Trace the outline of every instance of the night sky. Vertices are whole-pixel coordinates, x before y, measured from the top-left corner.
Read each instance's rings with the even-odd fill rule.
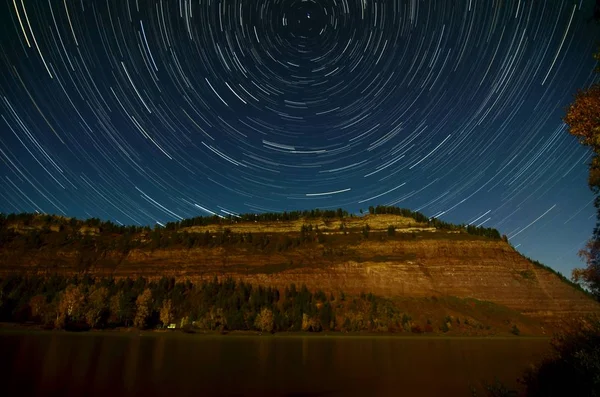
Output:
[[[0,19],[0,211],[52,213],[83,218],[94,217],[126,224],[150,225],[201,215],[344,207],[353,213],[377,204],[401,206],[452,222],[497,227],[521,252],[566,274],[582,264],[576,253],[591,234],[595,219],[592,194],[587,187],[587,164],[591,155],[571,137],[561,119],[576,90],[595,82],[593,54],[600,30],[591,20],[594,0],[501,1],[497,0],[435,1],[407,0],[147,0],[1,0]]]

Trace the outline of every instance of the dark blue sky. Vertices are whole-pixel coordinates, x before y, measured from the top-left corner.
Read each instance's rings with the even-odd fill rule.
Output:
[[[2,1],[0,12],[0,212],[38,211],[86,218],[92,216],[128,224],[151,224],[200,215],[342,207],[352,212],[378,204],[402,206],[454,222],[497,227],[520,251],[566,274],[581,263],[576,253],[590,235],[595,221],[592,195],[586,184],[588,153],[567,132],[561,118],[576,89],[586,87],[595,80],[593,54],[600,30],[590,19],[595,1],[493,1],[252,0],[56,1]]]

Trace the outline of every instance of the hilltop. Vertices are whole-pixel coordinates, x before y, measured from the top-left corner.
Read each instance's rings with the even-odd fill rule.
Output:
[[[116,225],[96,219],[80,220],[47,215],[13,214],[0,217],[0,277],[13,273],[45,275],[56,274],[67,276],[86,274],[99,277],[160,279],[166,277],[200,283],[208,280],[229,278],[251,284],[283,289],[292,284],[305,286],[312,291],[321,290],[328,294],[346,294],[352,296],[371,293],[417,311],[432,313],[465,316],[477,306],[474,302],[489,302],[487,318],[490,323],[519,321],[522,326],[536,334],[562,318],[600,312],[600,305],[559,273],[519,254],[496,229],[445,223],[405,209],[379,206],[370,208],[368,214],[355,216],[339,210],[200,217],[153,228]]]

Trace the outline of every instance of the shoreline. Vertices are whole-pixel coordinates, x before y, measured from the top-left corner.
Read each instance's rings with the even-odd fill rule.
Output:
[[[311,338],[315,339],[338,338],[388,338],[412,340],[430,340],[434,339],[441,340],[465,340],[469,339],[480,340],[550,340],[552,336],[492,335],[453,335],[430,333],[419,334],[409,333],[348,332],[289,332],[263,333],[256,331],[241,331],[237,330],[225,332],[196,330],[192,332],[185,332],[180,329],[154,329],[142,330],[134,328],[94,329],[83,331],[71,331],[55,329],[45,329],[40,325],[36,324],[0,323],[0,334],[10,334],[25,335],[29,334],[58,335],[117,335],[135,337],[158,337],[165,336],[169,337],[180,336],[192,337],[245,338],[267,338],[271,339],[296,338]]]

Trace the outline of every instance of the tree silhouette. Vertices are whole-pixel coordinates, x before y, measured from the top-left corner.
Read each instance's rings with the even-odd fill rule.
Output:
[[[587,267],[574,269],[572,275],[573,280],[586,286],[600,301],[600,84],[596,83],[587,89],[578,91],[573,102],[568,108],[564,120],[568,127],[568,132],[577,138],[581,144],[590,148],[594,154],[589,165],[588,185],[596,196],[594,203],[597,211],[597,222],[591,238],[584,249],[580,252],[580,256],[585,260]],[[595,59],[600,60],[600,51],[594,55]],[[597,13],[600,6],[597,2],[596,7]]]

